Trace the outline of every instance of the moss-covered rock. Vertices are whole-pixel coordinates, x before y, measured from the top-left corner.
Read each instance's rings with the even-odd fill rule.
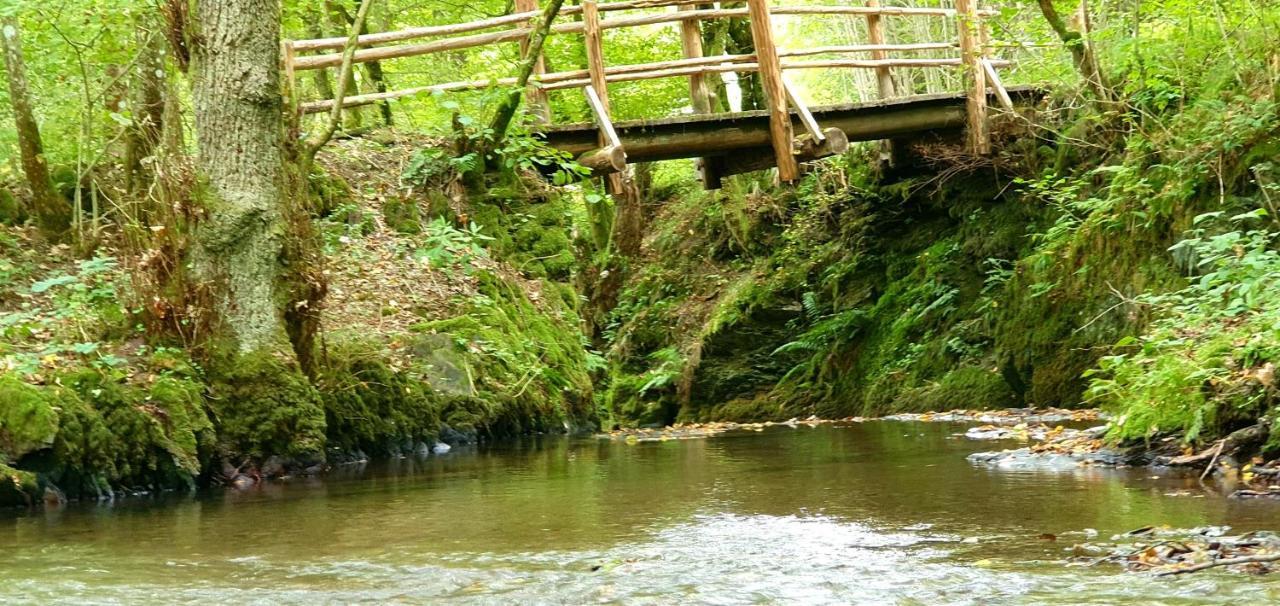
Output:
[[[246,458],[260,460],[273,455],[284,456],[305,464],[323,459],[326,425],[324,408],[318,392],[296,367],[264,352],[231,356],[213,363],[210,380],[210,406],[218,438],[218,450],[225,459],[238,462]]]
[[[416,201],[410,198],[391,197],[382,203],[382,214],[387,226],[400,233],[409,235],[421,233],[422,229],[422,218]]]
[[[434,441],[439,429],[442,398],[433,391],[432,386],[416,368],[393,368],[382,346],[351,335],[336,335],[330,341],[326,360],[317,381],[326,418],[326,431],[329,448],[345,452],[360,451],[374,455],[392,455],[411,450],[416,443]]]
[[[466,301],[461,314],[451,318],[421,323],[414,330],[423,335],[445,335],[448,339],[418,346],[466,374],[466,389],[455,388],[460,378],[455,371],[447,373],[454,388],[447,388],[441,411],[441,419],[454,429],[469,428],[493,436],[545,431],[558,432],[595,424],[595,413],[591,406],[592,383],[588,367],[588,360],[576,314],[562,306],[558,298],[540,297],[536,305],[519,284],[488,271],[477,273],[479,294]],[[442,355],[442,345],[451,351]]]
[[[7,460],[15,461],[29,452],[51,446],[58,433],[59,425],[58,402],[49,391],[25,383],[15,376],[8,374],[0,374],[0,461]]]
[[[0,507],[17,506],[23,505],[30,506],[39,502],[42,491],[36,474],[14,468],[0,462]]]
[[[0,224],[5,224],[16,225],[25,219],[25,214],[19,201],[15,195],[6,187],[0,185]]]

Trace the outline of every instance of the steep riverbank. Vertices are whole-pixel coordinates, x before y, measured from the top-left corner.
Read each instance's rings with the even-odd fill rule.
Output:
[[[1238,88],[1207,88],[1154,116],[1111,117],[1103,121],[1090,109],[1041,108],[1039,131],[1006,123],[998,155],[981,161],[954,154],[942,145],[917,147],[917,167],[879,175],[872,149],[821,167],[795,190],[776,190],[763,181],[742,180],[715,194],[687,188],[662,197],[639,270],[630,276],[612,318],[606,407],[618,424],[884,414],[893,411],[1026,405],[1102,405],[1115,415],[1110,440],[1151,441],[1172,437],[1195,446],[1245,427],[1270,424],[1278,393],[1273,378],[1280,340],[1272,304],[1280,263],[1274,249],[1274,164],[1280,139],[1280,113],[1272,90],[1262,85],[1243,95]],[[1275,448],[1264,439],[1243,456]],[[1084,148],[1075,141],[1083,136],[1097,143]]]
[[[412,168],[418,153],[436,152],[430,141],[384,139],[346,142],[320,158],[325,171],[312,180],[318,197],[315,221],[326,255],[327,289],[316,368],[309,379],[281,372],[275,360],[252,360],[210,373],[198,361],[216,353],[194,346],[200,336],[183,328],[198,321],[149,282],[166,250],[131,251],[128,232],[107,231],[90,261],[64,246],[49,246],[25,228],[0,231],[0,332],[0,476],[0,503],[13,504],[192,488],[196,483],[251,483],[286,474],[313,473],[332,464],[426,452],[439,442],[453,445],[526,434],[592,431],[597,425],[590,372],[595,355],[584,346],[574,289],[570,286],[572,202],[535,180],[511,181],[508,193],[469,197],[457,189],[446,195],[427,167]],[[172,323],[194,345],[156,336],[155,323]]]
[[[637,201],[612,200],[586,183],[554,187],[536,175],[539,163],[515,164],[480,180],[436,141],[383,131],[330,146],[312,178],[314,223],[329,261],[317,367],[304,379],[267,358],[206,372],[195,317],[151,277],[177,271],[166,249],[131,249],[128,230],[104,230],[93,256],[43,244],[22,227],[1,231],[0,410],[0,497],[9,504],[191,486],[198,482],[242,482],[321,469],[327,464],[429,450],[438,440],[453,444],[533,433],[583,431],[701,421],[756,421],[966,408],[1102,405],[1114,415],[1107,440],[1203,451],[1221,436],[1256,426],[1228,455],[1236,462],[1274,454],[1275,365],[1280,358],[1280,257],[1274,246],[1280,118],[1273,90],[1257,85],[1201,91],[1157,116],[1102,116],[1059,97],[1039,109],[1035,125],[1009,117],[997,128],[997,155],[971,158],[947,142],[915,142],[910,165],[884,170],[872,145],[822,163],[794,187],[777,187],[766,172],[734,179],[714,193],[698,188],[689,162],[644,168]],[[293,378],[248,388],[276,374]]]

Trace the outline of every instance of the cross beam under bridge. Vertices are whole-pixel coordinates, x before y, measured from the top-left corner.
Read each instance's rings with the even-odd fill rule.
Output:
[[[716,114],[690,114],[666,119],[626,121],[613,124],[627,163],[698,157],[707,158],[708,186],[718,185],[718,177],[771,167],[774,163],[771,145],[769,111],[759,111]],[[962,93],[943,93],[857,103],[812,107],[812,115],[823,128],[841,132],[846,142],[891,139],[929,133],[947,134],[962,130],[967,125],[966,95]],[[604,151],[599,142],[599,127],[592,123],[543,126],[540,134],[550,146],[579,158],[589,158]],[[845,151],[828,136],[828,145],[797,145],[795,151],[800,162]],[[1007,93],[1015,105],[1034,105],[1045,93],[1035,86],[1010,87]],[[590,162],[591,167],[604,174],[614,169],[607,162]],[[801,114],[792,110],[791,119],[798,131],[801,127]]]

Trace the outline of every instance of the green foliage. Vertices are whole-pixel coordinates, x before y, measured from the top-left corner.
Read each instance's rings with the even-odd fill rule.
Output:
[[[422,323],[414,328],[418,333],[445,335],[452,341],[453,351],[459,356],[469,384],[463,392],[467,397],[449,399],[441,415],[444,421],[455,428],[465,428],[497,435],[512,435],[532,431],[550,431],[587,426],[595,415],[589,406],[592,389],[588,357],[576,324],[576,314],[555,299],[543,296],[536,305],[518,285],[487,270],[474,274],[479,283],[478,294],[463,301],[461,313],[451,318]]]
[[[64,362],[84,362],[103,368],[119,366],[124,361],[105,344],[129,333],[127,310],[120,303],[120,271],[113,257],[96,257],[76,262],[73,269],[57,270],[23,289],[15,279],[13,295],[25,302],[20,307],[0,311],[0,369],[10,369],[26,375],[36,374],[43,368],[56,368]],[[17,279],[31,279],[38,271],[35,259],[22,259],[17,262],[0,259],[0,275],[7,273]]]
[[[1178,431],[1188,443],[1215,436],[1269,413],[1275,404],[1273,371],[1280,358],[1280,254],[1275,249],[1276,233],[1258,227],[1268,216],[1261,208],[1227,218],[1220,210],[1195,217],[1196,228],[1169,250],[1190,259],[1196,275],[1185,288],[1170,293],[1143,295],[1140,301],[1156,310],[1157,318],[1147,333],[1118,341],[1115,354],[1102,358],[1096,371],[1090,371],[1089,397],[1110,408],[1118,415],[1112,426],[1111,437],[1122,440],[1146,439]]]
[[[353,335],[338,335],[330,345],[325,363],[317,382],[325,412],[328,447],[348,451],[358,449],[373,455],[395,455],[410,451],[416,443],[433,441],[440,426],[440,413],[445,398],[434,391],[424,370],[413,365],[407,368],[398,368],[380,345]]]
[[[415,258],[424,260],[434,267],[441,268],[460,268],[467,274],[473,272],[475,259],[487,258],[487,252],[482,243],[495,239],[482,233],[481,228],[473,222],[463,229],[458,229],[442,218],[438,218],[428,224],[422,246],[414,252]]]

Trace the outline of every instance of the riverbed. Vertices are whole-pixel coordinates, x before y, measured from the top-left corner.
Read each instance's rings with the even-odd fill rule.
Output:
[[[875,421],[733,432],[711,438],[630,443],[618,440],[550,438],[456,449],[442,456],[400,460],[250,488],[128,499],[110,505],[81,503],[46,511],[0,513],[0,603],[278,603],[671,604],[1199,604],[1280,603],[1280,578],[1216,570],[1171,579],[1124,572],[1116,565],[1068,566],[1073,544],[1153,524],[1180,528],[1229,524],[1236,531],[1280,529],[1280,503],[1236,500],[1206,494],[1193,476],[1155,473],[1149,469],[1001,470],[970,464],[966,454],[1017,444],[977,442],[958,436],[965,424]]]

